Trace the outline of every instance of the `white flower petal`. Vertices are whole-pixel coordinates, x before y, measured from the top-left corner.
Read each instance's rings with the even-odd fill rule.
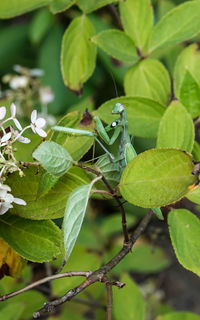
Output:
[[[10,107],[11,115],[13,118],[15,117],[16,113],[16,106],[13,102]]]
[[[31,122],[34,123],[35,123],[35,122],[37,118],[37,111],[35,110],[33,110],[31,114]]]
[[[42,137],[46,137],[47,135],[47,134],[43,129],[36,127],[35,126],[35,130],[38,135]]]
[[[18,140],[19,142],[27,144],[31,142],[31,140],[26,137],[20,136],[17,138],[17,142]]]
[[[39,128],[41,128],[45,126],[46,122],[46,120],[42,118],[38,118],[35,122],[35,125]]]
[[[0,209],[0,215],[2,215],[6,213],[9,209],[13,207],[12,205],[6,206],[5,204],[1,204]]]
[[[14,196],[11,194],[7,193],[3,200],[5,201],[5,205],[7,203],[12,203],[14,200]]]
[[[1,143],[8,141],[11,137],[11,132],[10,132],[6,134],[1,138]]]
[[[13,202],[19,205],[24,205],[25,207],[26,203],[23,199],[18,198],[14,198]]]
[[[18,120],[15,118],[13,120],[17,128],[21,131],[22,129],[22,127]]]
[[[0,107],[0,120],[1,120],[5,117],[6,113],[6,109],[5,106],[1,106],[3,107]]]

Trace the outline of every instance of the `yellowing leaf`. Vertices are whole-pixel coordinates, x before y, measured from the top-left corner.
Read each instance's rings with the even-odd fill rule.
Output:
[[[176,7],[168,12],[157,24],[153,30],[152,34],[152,38],[150,46],[150,52],[160,47],[181,42],[190,38],[197,34],[199,32],[200,24],[199,16],[200,12],[200,1],[188,1]]]
[[[95,31],[93,26],[89,20],[86,15],[81,15],[83,16],[74,19],[70,24],[65,33],[63,37],[61,52],[61,68],[64,81],[67,87],[74,91],[80,92],[83,84],[92,74],[95,66],[96,54],[96,46],[89,39],[94,35]]]
[[[171,86],[169,74],[167,70],[162,63],[157,60],[151,59],[145,59],[130,68],[125,75],[124,84],[126,95],[133,96],[141,96],[155,100],[164,105],[168,104],[169,99],[171,94]]]
[[[120,14],[122,21],[122,23],[126,33],[132,38],[137,48],[138,48],[143,52],[145,52],[148,45],[149,38],[151,34],[153,25],[153,12],[152,8],[151,1],[147,0],[128,0],[120,2]]]
[[[0,279],[5,275],[9,275],[13,277],[16,277],[20,275],[23,269],[26,264],[26,260],[25,260],[17,253],[1,238],[0,239]]]
[[[190,187],[196,183],[196,178],[192,173],[194,166],[191,155],[176,149],[164,148],[162,149],[151,149],[140,154],[131,161],[124,169],[120,183],[120,191],[125,199],[132,204],[146,208],[154,208],[168,205],[179,200],[188,193]]]
[[[133,41],[128,35],[123,32],[119,30],[113,29],[109,30],[105,30],[101,32],[94,36],[91,40],[101,48],[107,53],[113,57],[119,60],[132,63],[136,63],[137,62],[139,58],[137,55],[135,46]]]

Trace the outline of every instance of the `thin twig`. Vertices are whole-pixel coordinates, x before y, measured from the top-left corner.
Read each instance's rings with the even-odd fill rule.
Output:
[[[112,289],[112,283],[108,282],[106,283],[107,297],[107,307],[106,320],[112,320],[112,306],[113,302]]]
[[[36,161],[34,162],[20,161],[20,165],[24,166],[22,167],[36,166],[40,166],[40,163]]]
[[[6,295],[0,296],[0,301],[5,301],[5,300],[15,296],[23,293],[33,288],[49,281],[51,281],[57,279],[66,277],[81,276],[87,277],[93,272],[89,271],[69,271],[71,272],[60,273],[62,274],[57,274],[46,277],[28,285],[25,287],[14,292],[10,293]]]
[[[70,290],[62,297],[50,302],[45,304],[40,310],[34,313],[33,317],[38,318],[44,314],[54,311],[56,307],[62,304],[67,301],[69,301],[73,298],[78,294],[91,285],[96,282],[106,282],[108,281],[105,275],[111,271],[131,250],[134,244],[138,238],[145,229],[151,220],[153,214],[153,210],[149,210],[146,215],[141,221],[135,231],[131,234],[130,239],[116,255],[106,264],[90,274],[85,281],[84,281],[78,286]],[[117,285],[119,287],[123,287],[122,283],[120,286],[116,283],[112,283],[113,285]]]
[[[93,194],[94,193],[103,194],[110,196],[113,196],[111,193],[105,190],[92,189]]]
[[[107,180],[102,174],[101,172],[86,166],[82,164],[78,163],[79,164],[73,164],[98,176],[101,176],[103,182],[117,203],[119,208],[120,208],[122,219],[122,227],[124,238],[124,243],[128,243],[129,239],[129,237],[127,227],[126,216],[125,211],[123,205],[120,200],[118,196],[116,195],[115,191],[111,186]]]

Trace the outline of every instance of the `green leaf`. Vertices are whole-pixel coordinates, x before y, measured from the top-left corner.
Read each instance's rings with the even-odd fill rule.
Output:
[[[14,17],[25,13],[41,7],[46,5],[51,1],[49,0],[28,0],[30,1],[24,0],[20,0],[20,5],[18,0],[14,0],[10,1],[0,1],[0,19],[5,19]]]
[[[111,30],[106,30],[99,33],[91,39],[91,40],[108,54],[117,59],[123,61],[130,63],[135,63],[137,62],[139,58],[137,55],[136,49],[134,43],[130,37],[120,30],[114,29]]]
[[[173,210],[169,213],[168,218],[169,230],[172,243],[175,253],[180,264],[184,266],[187,269],[195,273],[200,277],[200,254],[199,256],[200,248],[200,241],[199,237],[200,229],[200,222],[198,218],[193,214],[189,211],[185,209],[176,209],[178,210]]]
[[[200,115],[200,86],[190,72],[186,70],[186,72],[183,81],[182,81],[179,93],[180,100],[190,114],[191,114],[192,118],[194,118]]]
[[[194,141],[194,143],[192,153],[193,157],[195,161],[200,161],[200,144],[199,146],[198,142]]]
[[[172,312],[168,313],[162,316],[159,316],[159,317],[155,319],[157,320],[200,320],[200,316],[197,315],[193,313],[189,312]]]
[[[104,155],[98,159],[98,160],[95,164],[95,165],[107,180],[110,183],[118,183],[120,179],[120,171],[119,162],[111,162],[109,156],[106,154]]]
[[[170,262],[163,250],[157,247],[153,247],[150,245],[143,245],[143,244],[135,247],[132,252],[123,259],[112,271],[118,275],[119,275],[124,271],[133,271],[141,274],[142,273],[156,273],[165,269],[170,266]],[[109,259],[113,257],[120,249],[120,248],[121,247],[117,246],[112,250],[111,251],[111,255],[106,259]]]
[[[188,192],[192,185],[196,183],[196,178],[192,173],[194,166],[191,155],[180,150],[172,149],[166,149],[154,149],[148,150],[140,154],[131,161],[124,169],[120,183],[120,191],[125,199],[132,204],[146,208],[154,208],[168,205],[181,199]]]
[[[180,88],[184,79],[186,70],[187,71],[189,71],[199,85],[200,83],[200,74],[198,70],[199,70],[200,66],[200,53],[198,43],[197,45],[196,43],[186,47],[180,54],[176,62],[174,73],[174,87],[176,96],[179,98],[179,96]]]
[[[73,167],[63,176],[59,180],[56,184],[47,194],[43,196],[38,199],[38,186],[40,179],[41,173],[36,174],[36,168],[29,168],[24,171],[25,175],[23,178],[19,178],[19,173],[14,173],[9,176],[6,182],[11,187],[12,193],[16,197],[22,198],[26,201],[27,205],[25,206],[15,205],[11,212],[16,215],[29,219],[39,220],[44,219],[54,219],[62,217],[63,218],[67,200],[72,191],[78,186],[88,183],[91,181],[82,169]]]
[[[166,109],[163,105],[153,100],[147,98],[141,97],[121,97],[113,99],[106,102],[102,105],[100,107],[95,113],[95,115],[98,115],[101,119],[107,123],[110,123],[116,119],[116,115],[112,115],[111,112],[115,104],[119,102],[124,105],[128,116],[129,126],[129,130],[130,134],[133,134],[137,136],[144,137],[156,137],[160,120]]]
[[[0,217],[0,236],[19,254],[26,259],[31,261],[38,262],[42,262],[49,261],[54,259],[62,253],[62,242],[61,231],[53,222],[49,220],[41,221],[35,221],[26,219],[8,214]]]
[[[124,274],[120,280],[127,285],[120,290],[116,289],[118,288],[113,288],[113,307],[114,315],[116,320],[124,320],[131,319],[144,320],[145,316],[145,304],[141,293],[138,287],[128,275]],[[121,301],[127,302],[125,303],[121,303]]]
[[[124,87],[126,95],[133,96],[142,96],[157,101],[162,104],[167,104],[170,98],[171,92],[171,83],[168,71],[167,70],[162,63],[157,60],[149,59],[145,59],[130,68],[127,72],[125,76],[124,83]]]
[[[169,107],[166,110],[161,120],[158,133],[157,146],[158,148],[162,147],[167,148],[167,147],[172,148],[179,148],[191,153],[193,148],[195,131],[194,133],[194,127],[192,119],[190,115],[182,105],[177,101],[173,101]]]
[[[64,174],[69,170],[72,165],[72,161],[73,161],[70,155],[65,148],[64,148],[60,145],[52,141],[46,141],[39,145],[39,146],[33,153],[33,157],[39,161],[42,165],[49,173],[58,177],[63,175]]]
[[[166,0],[162,1],[161,2],[159,1],[157,5],[158,6],[157,10],[157,14],[159,19],[162,17],[169,11],[175,7],[175,4],[170,0]]]
[[[200,205],[200,186],[197,186],[189,192],[186,196],[186,198],[195,203],[199,205]]]
[[[101,264],[101,258],[96,251],[88,250],[88,246],[86,247],[82,245],[77,244],[73,250],[72,254],[71,254],[67,263],[64,267],[62,271],[63,272],[67,272],[70,270],[95,270],[99,268]],[[53,293],[56,296],[61,296],[63,295],[69,290],[75,286],[77,286],[83,278],[77,277],[66,278],[64,282],[64,279],[58,279],[53,281],[52,285]],[[82,257],[82,259],[79,258]]]
[[[151,52],[160,47],[174,44],[179,43],[186,40],[191,38],[199,32],[200,26],[199,13],[200,15],[200,1],[199,0],[195,1],[189,1],[178,6],[168,12],[157,24],[154,28],[152,33],[152,37],[149,51]]]
[[[148,46],[149,38],[151,34],[153,26],[153,11],[152,6],[150,0],[137,0],[131,1],[133,0],[128,0],[120,3],[120,14],[125,32],[132,38],[137,48],[143,52],[141,53],[145,53]]]
[[[37,11],[32,20],[29,27],[29,35],[30,39],[33,44],[39,44],[42,39],[45,35],[49,28],[51,27],[52,23],[52,16],[48,9],[43,9],[38,11]]]
[[[31,319],[34,312],[40,308],[42,307],[40,306],[46,302],[46,298],[41,292],[34,290],[29,290],[31,291],[24,292],[23,295],[18,295],[14,297],[12,297],[12,303],[18,303],[20,302],[25,306],[20,319]],[[29,280],[32,281],[32,280],[33,279]]]
[[[64,221],[63,225],[64,231],[64,240],[65,250],[66,254],[65,259],[67,261],[72,251],[80,231],[83,221],[87,207],[88,202],[92,186],[96,179],[94,179],[90,184],[77,187],[70,195],[67,204],[64,217]]]
[[[58,181],[59,179],[60,178],[53,175],[48,172],[44,172],[40,177],[39,182],[37,193],[37,198],[41,197],[48,193]]]
[[[80,160],[83,156],[90,148],[93,144],[94,142],[94,138],[92,137],[80,136],[74,136],[76,135],[71,136],[65,133],[59,132],[54,131],[50,139],[59,144],[67,150],[70,154],[72,158],[76,161]],[[59,126],[67,127],[69,128],[92,130],[92,125],[81,126],[80,123],[82,119],[82,113],[76,111],[68,114],[63,117],[57,124]]]
[[[74,3],[75,5],[76,0],[52,0],[50,3],[50,11],[55,14],[66,10],[70,8]]]
[[[10,304],[5,306],[5,307],[0,310],[0,318],[4,320],[20,320],[21,315],[23,312],[24,308],[23,303],[12,302],[12,308]]]
[[[98,9],[111,3],[117,2],[117,0],[86,0],[77,0],[77,3],[80,9],[86,13],[89,13]]]
[[[120,233],[121,235],[122,230],[122,226],[121,215],[119,211],[118,213],[107,216],[102,222],[101,228],[101,232],[106,240],[106,242],[108,237],[113,235],[114,234]],[[129,227],[136,223],[137,222],[137,218],[131,214],[126,214],[126,219],[128,227]],[[120,265],[121,267],[121,262]]]
[[[95,33],[94,27],[86,16],[87,15],[81,15],[83,16],[74,19],[70,24],[65,33],[63,37],[61,52],[61,66],[63,78],[66,85],[68,87],[72,90],[79,92],[81,89],[84,82],[90,77],[93,72],[95,67],[96,53],[96,46],[89,40]]]

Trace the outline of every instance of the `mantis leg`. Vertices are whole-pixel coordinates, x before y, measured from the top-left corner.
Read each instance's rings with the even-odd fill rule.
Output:
[[[108,155],[112,163],[115,159],[115,158],[106,148],[101,142],[98,138],[95,137],[95,139],[101,147]]]
[[[98,134],[101,138],[106,144],[111,145],[115,142],[119,135],[121,130],[121,126],[116,123],[116,127],[113,127],[110,125],[105,128],[104,127],[102,122],[98,116],[96,116],[93,118],[96,124],[96,129]],[[108,136],[107,132],[111,130],[114,130],[114,132],[111,138]]]

